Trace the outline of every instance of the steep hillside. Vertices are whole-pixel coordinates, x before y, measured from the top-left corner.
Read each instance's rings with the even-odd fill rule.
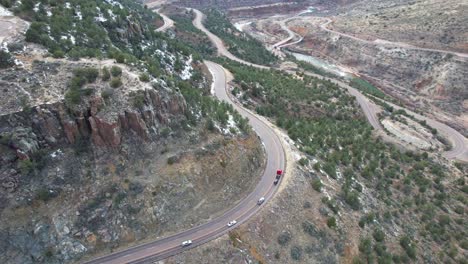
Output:
[[[11,1],[10,11],[16,14],[5,17],[31,26],[26,32],[14,28],[2,39],[0,77],[0,240],[0,263],[67,263],[85,260],[97,255],[175,232],[206,221],[231,207],[254,187],[263,165],[263,150],[259,141],[244,119],[227,104],[218,102],[210,96],[210,76],[193,48],[164,34],[156,33],[153,25],[160,17],[132,1]]]

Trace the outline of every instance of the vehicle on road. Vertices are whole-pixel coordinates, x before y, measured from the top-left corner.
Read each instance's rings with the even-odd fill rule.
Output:
[[[182,244],[183,247],[188,246],[192,244],[192,241],[190,240],[185,240],[187,241],[183,241]]]
[[[284,172],[280,169],[278,169],[276,174],[277,176],[277,177],[282,175],[283,173]]]
[[[279,179],[277,178],[276,178],[273,183],[275,184],[273,185],[277,185],[279,183]]]
[[[231,221],[226,225],[229,227],[235,226],[234,225],[238,222],[235,220]]]
[[[259,205],[264,204],[262,203],[266,200],[264,199],[266,198],[262,197],[258,200],[257,204]]]

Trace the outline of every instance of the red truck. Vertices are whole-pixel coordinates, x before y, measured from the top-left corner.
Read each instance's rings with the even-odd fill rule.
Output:
[[[279,169],[278,169],[276,173],[276,177],[274,181],[274,185],[277,185],[278,184],[282,174],[283,174],[283,171]]]

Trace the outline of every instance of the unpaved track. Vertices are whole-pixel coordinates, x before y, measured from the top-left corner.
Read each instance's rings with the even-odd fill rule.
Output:
[[[204,32],[210,39],[216,47],[217,49],[218,55],[221,55],[226,57],[232,60],[251,66],[258,68],[265,69],[270,69],[270,67],[265,66],[251,63],[238,58],[228,51],[223,42],[221,39],[206,29],[202,22],[204,16],[200,11],[196,9],[191,9],[195,12],[196,16],[193,22],[195,26],[196,27]]]
[[[387,102],[395,108],[398,109],[402,109],[419,119],[424,120],[431,126],[435,128],[444,136],[449,140],[452,145],[452,149],[444,152],[442,154],[446,159],[457,160],[468,162],[468,140],[460,133],[454,129],[440,122],[418,114],[406,109]],[[325,77],[312,73],[306,71],[306,74],[322,79],[330,81],[344,88],[346,88],[351,95],[355,96],[369,122],[374,129],[383,131],[383,128],[378,118],[379,107],[359,91],[345,83],[338,80]],[[196,27],[205,32],[218,49],[219,54],[241,63],[263,69],[270,69],[271,67],[253,64],[244,61],[236,57],[227,51],[222,42],[219,38],[210,32],[203,26],[202,21],[203,14],[199,11],[194,9],[196,16],[194,23]],[[294,72],[290,72],[289,73],[294,74]]]
[[[333,22],[328,17],[326,22],[320,25],[321,29],[326,31],[332,33],[348,38],[367,44],[376,45],[394,47],[398,47],[406,49],[433,52],[449,54],[457,56],[463,58],[468,58],[468,54],[466,53],[453,52],[451,51],[436,49],[427,48],[423,48],[400,42],[395,42],[384,40],[378,39],[374,41],[371,41],[359,38],[352,35],[341,32],[328,28],[328,25]]]
[[[155,30],[158,32],[164,32],[168,29],[173,27],[174,25],[174,21],[164,14],[160,12],[160,9],[156,10],[156,12],[163,18],[164,24],[164,25]]]

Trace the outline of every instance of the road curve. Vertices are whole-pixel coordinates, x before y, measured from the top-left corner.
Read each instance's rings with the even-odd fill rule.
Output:
[[[212,74],[214,79],[215,94],[220,100],[225,101],[232,105],[240,114],[248,119],[250,124],[264,144],[267,160],[264,172],[259,182],[253,191],[237,205],[219,217],[213,220],[201,225],[167,237],[111,254],[86,262],[87,264],[108,263],[116,264],[125,263],[143,263],[149,261],[155,261],[163,259],[181,252],[187,249],[195,247],[214,239],[232,230],[225,225],[232,220],[237,220],[238,224],[244,222],[260,210],[261,206],[257,206],[258,199],[263,196],[268,201],[275,192],[277,187],[273,185],[277,168],[285,168],[286,164],[285,155],[281,141],[278,136],[268,124],[256,117],[253,113],[234,103],[230,98],[227,89],[226,73],[223,67],[215,63],[206,61],[205,63]],[[189,239],[193,241],[193,245],[186,247],[181,246],[181,242]]]
[[[409,110],[387,102],[390,105],[397,109],[403,109],[408,113],[419,119],[424,120],[431,126],[435,128],[444,136],[448,138],[452,145],[452,149],[441,154],[448,159],[454,159],[466,162],[468,162],[468,140],[460,133],[449,126],[437,121],[415,113]],[[355,96],[365,115],[370,124],[374,129],[383,131],[383,128],[378,118],[379,107],[374,103],[369,100],[366,96],[356,89],[341,81],[308,72],[304,72],[308,75],[329,81],[347,89],[351,95]],[[244,64],[257,67],[263,69],[269,69],[270,67],[259,65],[253,65],[236,57],[227,51],[219,37],[208,31],[202,24],[202,18],[203,14],[199,11],[194,9],[196,16],[194,21],[194,25],[205,33],[216,46],[218,48],[219,54]],[[296,72],[287,71],[292,74]]]
[[[201,30],[206,34],[216,47],[217,49],[218,55],[221,55],[238,62],[247,65],[262,69],[270,69],[270,67],[265,66],[251,63],[238,58],[228,51],[223,42],[219,37],[215,35],[205,28],[205,27],[202,22],[203,20],[204,15],[199,10],[195,9],[190,9],[195,12],[196,16],[193,22],[194,26]]]
[[[162,13],[161,14],[160,9],[158,9],[154,11],[157,12],[163,19],[164,23],[165,24],[155,30],[158,32],[164,32],[168,29],[174,26],[174,21]]]
[[[321,29],[326,31],[332,33],[348,38],[361,42],[368,44],[394,47],[398,47],[406,49],[425,51],[442,53],[454,55],[463,58],[468,58],[468,54],[466,53],[455,52],[446,50],[435,49],[427,48],[423,48],[400,42],[395,42],[384,40],[379,40],[371,41],[359,38],[352,35],[341,32],[328,28],[328,25],[333,22],[328,17],[326,22],[320,25]]]

